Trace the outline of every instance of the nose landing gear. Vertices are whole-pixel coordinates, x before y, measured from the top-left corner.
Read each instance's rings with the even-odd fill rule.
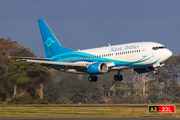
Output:
[[[157,69],[155,69],[154,72],[154,74],[159,74],[159,70]]]

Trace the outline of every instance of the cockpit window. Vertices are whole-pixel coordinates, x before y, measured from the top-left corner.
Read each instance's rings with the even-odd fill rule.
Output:
[[[154,47],[151,49],[155,50],[167,48],[164,46],[160,46],[158,47]]]

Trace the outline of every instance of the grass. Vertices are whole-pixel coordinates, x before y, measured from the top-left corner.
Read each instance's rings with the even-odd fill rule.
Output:
[[[19,107],[20,106],[27,107],[25,106],[29,107],[42,106],[43,107],[54,106],[58,107],[71,106],[76,107],[85,106],[89,107],[88,106],[92,107],[92,106],[94,107],[99,106],[97,107],[101,106],[103,107],[103,106],[107,107],[109,106],[113,107],[112,106],[118,107],[116,106],[141,106],[156,105],[161,105],[161,104],[30,104],[23,105],[19,104],[18,106],[18,104],[12,105],[4,105],[0,104],[0,107],[17,107],[15,106]],[[168,104],[167,105],[175,105],[179,107],[180,107],[180,103],[177,103],[175,104],[170,103]],[[167,104],[162,104],[163,105],[165,105]]]
[[[176,113],[174,114],[149,114],[148,111],[148,107],[90,107],[89,108],[87,104],[87,107],[24,107],[18,107],[12,106],[0,107],[0,117],[59,117],[57,116],[62,117],[180,117],[180,107],[176,107]],[[129,105],[128,103],[127,105]],[[135,105],[137,106],[137,104]]]

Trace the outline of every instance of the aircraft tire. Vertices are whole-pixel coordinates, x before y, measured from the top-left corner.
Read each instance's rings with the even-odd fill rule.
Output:
[[[115,75],[114,78],[115,81],[119,81],[119,75]]]
[[[159,70],[154,70],[154,74],[159,74]]]
[[[89,76],[88,78],[89,82],[93,82],[93,76]]]
[[[123,80],[123,76],[121,75],[115,75],[114,78],[115,81],[122,81]]]
[[[88,78],[89,82],[96,82],[98,78],[96,77],[98,76],[89,76]]]
[[[122,81],[123,80],[123,76],[121,75],[119,75],[119,81]]]
[[[94,81],[95,83],[98,79],[97,76],[94,76]]]

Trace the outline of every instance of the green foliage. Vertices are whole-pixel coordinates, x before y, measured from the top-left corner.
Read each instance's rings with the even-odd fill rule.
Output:
[[[10,76],[14,76],[12,78],[14,79],[23,76],[28,76],[32,78],[34,78],[45,73],[47,71],[44,67],[40,66],[37,64],[23,61],[19,61],[11,60],[9,64],[8,75],[8,76],[12,77]]]
[[[37,99],[39,100],[35,103],[38,104],[49,104],[49,102],[45,96],[44,98],[40,99]]]
[[[11,52],[11,56],[15,56],[24,57],[35,57],[35,54],[28,48],[26,48],[22,47],[18,49],[14,52]]]
[[[67,104],[67,102],[66,101],[61,99],[62,98],[60,98],[53,103],[58,104]]]
[[[3,102],[3,97],[0,97],[0,103]]]
[[[25,95],[27,96],[22,96],[14,98],[9,101],[8,100],[8,104],[35,104],[34,98],[33,100],[31,95]]]
[[[24,77],[20,77],[16,80],[16,84],[22,85],[26,85],[30,84],[31,80],[32,79],[26,76],[22,76]]]
[[[48,102],[47,98],[43,97],[45,98],[39,99],[40,98],[36,95],[32,96],[29,94],[25,96],[22,96],[14,98],[9,101],[8,102],[9,106],[11,104],[49,104],[49,100]]]
[[[151,103],[158,103],[158,96],[155,94],[150,94],[148,97],[148,101],[149,99]]]

